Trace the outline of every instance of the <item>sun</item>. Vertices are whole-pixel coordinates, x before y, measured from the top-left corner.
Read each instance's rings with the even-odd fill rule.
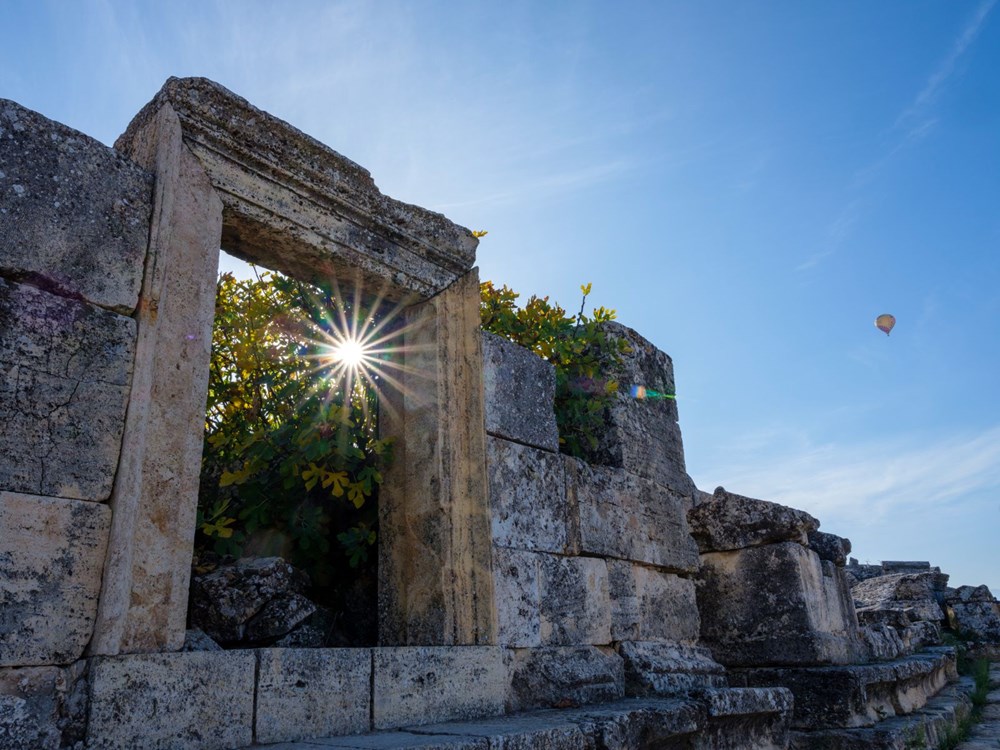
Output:
[[[366,346],[359,340],[352,338],[345,338],[332,347],[330,355],[331,359],[342,367],[353,370],[359,369],[366,361],[368,355]]]

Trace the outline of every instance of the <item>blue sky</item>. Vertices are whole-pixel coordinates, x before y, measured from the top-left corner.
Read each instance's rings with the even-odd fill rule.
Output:
[[[821,519],[825,530],[849,536],[860,560],[931,559],[961,584],[988,584],[1000,594],[1000,14],[996,0],[801,2],[281,2],[145,2],[8,0],[0,5],[0,93],[110,144],[168,76],[207,75],[368,168],[385,194],[443,212],[466,227],[490,230],[478,253],[482,277],[577,308],[580,283],[593,282],[592,304],[616,308],[620,319],[673,356],[689,472],[704,490],[717,486],[806,509]],[[883,311],[896,315],[897,327],[887,339],[872,324]]]

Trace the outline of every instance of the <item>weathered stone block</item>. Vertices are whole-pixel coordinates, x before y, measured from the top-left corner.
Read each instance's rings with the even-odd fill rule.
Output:
[[[819,531],[813,531],[808,534],[808,546],[819,555],[821,559],[828,560],[841,567],[846,565],[848,555],[852,548],[850,540],[833,534]]]
[[[316,747],[342,748],[349,750],[495,750],[488,738],[438,734],[428,735],[402,731],[391,731],[359,736],[337,737],[327,738],[310,743],[306,748],[299,744],[274,746],[273,750],[312,750]]]
[[[621,355],[621,364],[604,363],[601,375],[619,382],[618,394],[605,415],[606,424],[598,437],[598,447],[586,456],[589,463],[622,468],[636,475],[653,481],[689,498],[694,496],[696,489],[686,470],[676,401],[669,399],[639,399],[631,395],[631,386],[644,386],[657,392],[671,394],[675,392],[672,362],[670,358],[633,330],[615,322],[603,324],[611,339],[624,340],[631,350]]]
[[[973,601],[965,603],[959,601],[945,605],[949,626],[953,630],[976,640],[991,642],[1000,642],[1000,605],[995,601]]]
[[[793,697],[790,691],[780,688],[742,688],[706,689],[698,695],[707,708],[708,722],[706,729],[698,734],[694,747],[700,750],[728,750],[732,748],[752,748],[756,750],[787,750],[789,739],[789,731],[793,705]]]
[[[0,273],[9,278],[23,279],[64,296],[75,297],[128,315],[136,307],[147,244],[151,207],[152,177],[122,155],[91,138],[8,100],[0,100]]]
[[[138,747],[148,750],[195,748],[202,750],[227,750],[252,744],[255,656],[253,651],[228,651],[98,657],[92,660],[90,679],[91,686],[87,746],[88,750],[131,750]]]
[[[828,561],[821,561],[815,553],[794,541],[732,551],[703,554],[697,589],[702,639],[718,661],[728,666],[852,663],[862,654],[853,607],[841,571]]]
[[[367,649],[265,649],[257,652],[259,660],[257,683],[255,730],[256,741],[262,744],[364,732],[369,731],[371,700],[370,685],[372,665],[371,651]]]
[[[460,719],[469,719],[502,714],[509,678],[502,649],[495,647],[468,646],[464,647],[407,647],[374,649],[373,702],[374,729],[383,729]]]
[[[698,638],[700,626],[694,582],[664,571],[618,560],[607,560],[612,612],[612,639],[616,641],[627,640],[659,640],[695,642]]]
[[[723,687],[727,684],[724,668],[713,659],[710,651],[702,647],[674,643],[622,641],[617,649],[624,662],[627,693],[631,696],[645,696],[657,694],[667,694],[698,688]]]
[[[498,644],[502,646],[522,647],[541,646],[540,618],[541,596],[539,577],[540,555],[536,553],[495,547],[493,557],[494,585],[498,623]]]
[[[86,665],[81,662],[67,669],[56,667],[33,667],[13,669],[0,669],[0,746],[5,750],[58,750],[63,747],[72,747],[75,742],[82,739],[81,727],[85,719],[82,706],[85,696],[85,683],[81,685]]]
[[[79,658],[92,634],[112,513],[107,506],[88,502],[0,492],[0,656],[0,666],[55,664],[64,664]]]
[[[261,263],[299,279],[319,281],[331,278],[358,279],[367,291],[382,290],[394,300],[413,292],[423,300],[443,291],[472,268],[478,241],[469,230],[458,226],[440,214],[382,196],[368,171],[280,119],[255,107],[217,83],[204,78],[170,78],[151,102],[136,116],[114,146],[125,152],[162,108],[171,107],[179,117],[187,146],[200,161],[225,205],[224,246],[245,259]]]
[[[237,642],[246,637],[253,639],[247,630],[258,630],[263,633],[268,630],[265,608],[271,601],[286,602],[292,595],[300,595],[308,586],[308,578],[286,561],[278,557],[245,558],[228,565],[222,565],[207,573],[192,578],[190,602],[190,617],[192,624],[204,630],[212,639],[221,643]],[[265,615],[263,622],[257,622],[257,617]],[[294,627],[294,621],[284,632]],[[316,610],[314,606],[305,616]]]
[[[566,495],[564,460],[561,456],[496,438],[491,437],[487,439],[487,462],[492,522],[493,545],[510,548],[562,553],[568,551],[570,510]]]
[[[690,511],[687,518],[691,532],[701,552],[718,552],[780,542],[793,541],[808,547],[808,534],[817,530],[820,522],[806,512],[777,504],[730,493],[718,487],[711,500],[701,503]]]
[[[403,311],[407,370],[399,375],[401,389],[388,389],[380,395],[380,420],[386,434],[397,436],[392,464],[385,470],[379,497],[379,643],[390,645],[489,645],[497,642],[491,562],[492,538],[483,407],[482,364],[478,271],[474,269],[441,294]]]
[[[935,574],[929,572],[892,574],[868,579],[860,582],[851,589],[851,594],[858,607],[885,609],[905,610],[912,621],[921,620],[936,622],[944,620],[944,614],[934,595]]]
[[[506,711],[513,712],[539,707],[552,707],[561,704],[587,704],[604,702],[621,698],[625,695],[624,665],[622,660],[614,651],[588,646],[548,647],[517,650],[513,653],[511,668],[511,687],[506,702]]]
[[[940,651],[909,656],[895,661],[877,664],[813,667],[730,670],[730,683],[761,687],[787,687],[794,695],[794,711],[792,726],[798,729],[814,729],[871,726],[888,717],[908,714],[920,708],[948,682],[949,672],[954,670],[954,656]]]
[[[119,456],[134,351],[135,321],[80,301],[57,296],[25,284],[14,283],[0,278],[0,424],[5,425],[0,440],[0,489],[42,495],[101,501],[109,497]]]
[[[486,430],[491,435],[554,452],[559,451],[559,438],[554,409],[555,385],[555,371],[552,365],[528,350],[492,333],[484,332],[483,339]]]
[[[540,634],[543,645],[601,645],[611,643],[611,612],[607,563],[602,559],[582,557],[563,557],[541,553],[540,559]]]
[[[694,572],[698,566],[697,548],[690,535],[686,515],[691,505],[690,500],[665,487],[625,471],[593,466],[565,456],[567,493],[572,511],[578,520],[570,529],[578,537],[575,546],[583,553],[636,561],[680,572]]]

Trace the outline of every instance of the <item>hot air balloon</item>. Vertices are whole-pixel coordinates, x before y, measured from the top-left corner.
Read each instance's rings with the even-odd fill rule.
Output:
[[[890,314],[882,314],[877,317],[875,321],[875,326],[882,331],[888,336],[895,324],[895,318]]]

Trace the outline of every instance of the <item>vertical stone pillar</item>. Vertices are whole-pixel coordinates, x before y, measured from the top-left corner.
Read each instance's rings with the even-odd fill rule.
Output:
[[[201,164],[183,143],[180,121],[170,105],[165,103],[115,146],[156,176],[150,243],[137,316],[138,334],[135,366],[120,461],[110,502],[114,514],[91,654],[115,654],[179,649],[183,642],[198,493],[200,463],[223,206]]]
[[[381,434],[396,436],[393,461],[380,491],[379,636],[382,645],[467,645],[496,643],[496,624],[491,567],[491,531],[486,473],[482,349],[479,325],[479,270],[473,269],[443,292],[406,310],[402,333],[406,364],[397,386],[382,396]]]

